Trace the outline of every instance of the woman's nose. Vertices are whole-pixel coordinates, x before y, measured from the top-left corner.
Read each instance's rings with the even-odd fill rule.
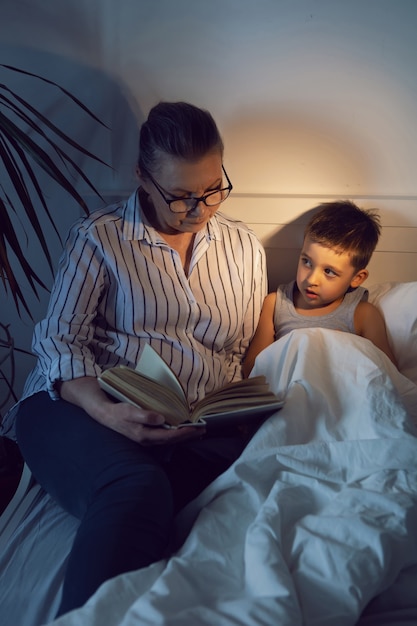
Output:
[[[200,201],[196,203],[196,204],[189,212],[196,216],[199,216],[203,214],[205,210],[205,204],[201,199]]]

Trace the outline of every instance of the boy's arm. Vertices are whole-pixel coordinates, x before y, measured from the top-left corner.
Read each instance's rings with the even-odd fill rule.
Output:
[[[368,302],[360,302],[355,311],[354,323],[357,334],[370,340],[388,356],[395,365],[397,365],[396,360],[389,344],[384,318],[377,308],[372,304]]]
[[[256,356],[265,348],[274,342],[275,338],[274,319],[274,314],[276,298],[276,293],[271,293],[266,296],[263,304],[257,328],[246,353],[243,365],[243,374],[246,379],[248,377],[253,367]]]

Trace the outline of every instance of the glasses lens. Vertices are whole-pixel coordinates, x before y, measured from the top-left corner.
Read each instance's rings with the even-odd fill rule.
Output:
[[[185,199],[183,200],[174,200],[169,202],[169,206],[171,211],[175,213],[184,213],[189,211],[192,210],[195,204],[195,201],[192,202],[191,199]]]
[[[227,196],[227,189],[225,190],[221,189],[210,194],[205,197],[205,202],[207,206],[214,206],[222,202]]]
[[[191,211],[195,209],[199,201],[195,198],[183,198],[185,199],[174,200],[169,202],[170,210],[176,213],[183,213]],[[230,192],[230,188],[229,187],[211,193],[205,196],[203,202],[208,206],[215,206],[221,203],[229,196]]]

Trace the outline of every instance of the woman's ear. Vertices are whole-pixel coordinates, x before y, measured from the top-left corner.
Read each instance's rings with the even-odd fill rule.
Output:
[[[369,273],[367,269],[360,269],[354,276],[350,284],[351,288],[355,288],[361,285],[368,277]]]

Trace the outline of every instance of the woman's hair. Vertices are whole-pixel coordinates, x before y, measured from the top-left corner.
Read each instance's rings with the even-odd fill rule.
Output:
[[[366,268],[377,245],[381,230],[379,216],[376,209],[363,210],[350,201],[337,201],[320,204],[314,210],[316,211],[306,227],[304,235],[309,237],[312,241],[326,247],[350,253],[352,265],[357,270]]]
[[[214,119],[209,112],[185,102],[161,102],[152,108],[147,119],[142,126],[140,131],[138,165],[142,174],[152,173],[158,170],[158,161],[162,153],[185,160],[195,161],[212,151],[217,149],[223,155],[223,143]]]

